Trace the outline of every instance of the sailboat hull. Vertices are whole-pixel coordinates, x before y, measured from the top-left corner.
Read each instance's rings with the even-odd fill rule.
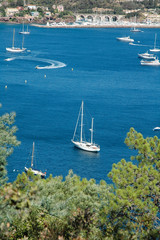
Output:
[[[25,172],[28,172],[30,169],[31,171],[34,175],[39,175],[42,177],[40,178],[45,178],[46,176],[46,174],[41,172],[42,171],[34,170],[35,169],[25,167]]]
[[[100,151],[100,147],[94,144],[92,144],[87,142],[83,142],[73,141],[72,139],[72,144],[73,142],[74,146],[82,150],[90,152],[99,152]]]
[[[154,49],[150,49],[150,52],[160,52],[160,49],[155,49],[157,48]]]
[[[22,32],[24,31],[18,33],[21,34],[27,35],[31,33],[29,32],[24,32],[26,31]]]
[[[27,49],[25,48],[21,48],[23,49],[17,48],[7,48],[6,49],[8,52],[19,53],[23,52]]]

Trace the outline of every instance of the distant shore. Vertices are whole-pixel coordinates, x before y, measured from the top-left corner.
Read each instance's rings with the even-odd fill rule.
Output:
[[[92,24],[88,25],[81,25],[83,24],[79,25],[54,25],[50,26],[41,24],[31,24],[31,26],[33,26],[41,28],[134,28],[132,27],[141,28],[160,28],[160,24],[124,24],[126,25],[122,24],[113,24],[97,25]]]

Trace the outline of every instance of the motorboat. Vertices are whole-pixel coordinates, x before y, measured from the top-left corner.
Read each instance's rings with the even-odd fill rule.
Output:
[[[156,127],[152,130],[155,131],[160,131],[160,127]]]
[[[152,66],[160,66],[160,62],[158,58],[156,58],[156,59],[152,61],[149,61],[141,60],[140,64],[141,62],[141,65]]]
[[[94,120],[92,117],[91,128],[92,129],[89,129],[91,133],[91,141],[88,141],[84,140],[84,138],[83,133],[84,135],[83,126],[83,107],[84,105],[83,100],[82,102],[79,113],[75,129],[74,134],[72,140],[71,140],[75,147],[76,147],[82,150],[90,152],[95,152],[95,153],[100,151],[100,146],[94,143],[93,140],[93,120]],[[80,122],[80,138],[76,139],[76,137],[77,127],[79,122]],[[80,116],[81,116],[81,121],[79,121]]]
[[[152,60],[156,59],[156,55],[155,57],[154,54],[147,53],[149,52],[147,51],[146,53],[138,54],[138,57],[144,59],[148,60]]]
[[[134,39],[131,39],[130,36],[126,36],[128,37],[117,37],[117,40],[125,42],[134,42]]]

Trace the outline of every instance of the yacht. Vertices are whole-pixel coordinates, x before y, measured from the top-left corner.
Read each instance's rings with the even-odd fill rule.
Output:
[[[148,53],[148,50],[146,53],[138,54],[138,57],[143,59],[150,60],[155,60],[156,58],[157,57],[153,55],[155,54],[152,54]]]
[[[83,134],[84,136],[83,124],[84,126],[83,121],[83,109],[84,105],[83,100],[82,102],[79,113],[75,129],[74,134],[72,140],[71,140],[75,147],[76,147],[82,150],[90,152],[95,152],[95,153],[100,151],[100,146],[94,143],[93,140],[93,120],[94,120],[92,117],[91,128],[92,129],[89,129],[91,133],[91,140],[89,142],[85,140],[84,141],[84,137]],[[80,122],[80,138],[79,136],[77,140],[76,138],[76,134],[77,128],[79,122]],[[79,121],[80,116],[81,116],[81,121]]]
[[[141,62],[141,65],[152,66],[160,66],[160,62],[158,58],[154,59],[156,60],[149,61],[141,60],[140,64]]]
[[[128,37],[117,37],[117,40],[125,42],[134,42],[134,39],[131,39],[130,36],[126,36]]]
[[[12,47],[11,47],[5,49],[9,52],[16,53],[20,53],[25,51],[26,49],[27,48],[23,48],[24,41],[24,37],[23,36],[22,43],[22,48],[16,47],[14,45],[15,32],[15,28],[13,31],[13,38],[12,43]]]

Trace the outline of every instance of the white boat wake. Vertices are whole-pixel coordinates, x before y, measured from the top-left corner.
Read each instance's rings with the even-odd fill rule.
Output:
[[[66,66],[66,64],[61,62],[52,60],[46,59],[35,58],[35,61],[43,62],[51,64],[48,66],[49,65],[45,66],[36,66],[36,69],[48,69],[61,68]]]
[[[129,45],[139,46],[148,47],[152,47],[149,45],[145,45],[138,43],[129,43]]]
[[[51,65],[43,66],[37,66],[34,68],[39,69],[50,69],[61,68],[66,66],[66,64],[58,61],[48,59],[40,58],[32,57],[28,56],[30,57],[26,56],[27,57],[23,56],[19,56],[21,57],[17,57],[9,58],[5,59],[5,61],[11,61],[19,59],[26,60],[36,61],[44,63],[48,63]]]
[[[9,58],[5,59],[5,61],[11,61],[15,59],[16,58]]]

